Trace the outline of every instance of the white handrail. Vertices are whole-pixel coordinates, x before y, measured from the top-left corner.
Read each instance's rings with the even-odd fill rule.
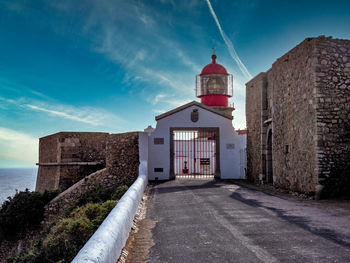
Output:
[[[73,260],[72,263],[90,262],[93,263],[115,263],[120,256],[121,252],[127,241],[133,222],[134,217],[136,213],[148,181],[147,174],[147,161],[141,161],[139,167],[139,175],[137,179],[119,201],[97,230],[84,246]]]

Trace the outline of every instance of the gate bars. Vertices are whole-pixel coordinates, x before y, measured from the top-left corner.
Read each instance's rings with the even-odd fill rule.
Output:
[[[194,129],[192,130],[172,130],[171,134],[173,145],[173,150],[174,174],[178,177],[203,177],[214,176],[216,169],[216,145],[217,143],[216,132],[212,130],[202,129]]]

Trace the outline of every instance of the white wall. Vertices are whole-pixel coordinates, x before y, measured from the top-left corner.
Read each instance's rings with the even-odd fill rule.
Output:
[[[240,166],[240,149],[245,148],[245,144],[235,131],[232,125],[232,121],[229,119],[221,116],[197,106],[193,105],[183,110],[161,119],[157,123],[156,129],[149,137],[148,168],[149,166],[148,175],[150,180],[155,180],[156,176],[160,180],[168,180],[170,171],[170,128],[183,127],[191,127],[195,128],[200,127],[206,127],[219,128],[220,142],[220,162],[221,178],[225,179],[234,178],[242,178]],[[197,109],[199,113],[199,119],[196,123],[191,121],[191,112],[195,109]],[[155,145],[153,139],[156,138],[164,138],[164,144]],[[233,144],[235,145],[234,149],[227,149],[226,144]],[[154,172],[154,168],[163,168],[163,172]]]
[[[139,132],[139,158],[140,164],[143,161],[147,161],[148,159],[148,134],[145,132]]]
[[[139,175],[137,179],[119,201],[97,230],[75,257],[71,263],[113,263],[117,262],[122,250],[125,245],[129,235],[133,221],[143,194],[148,182],[146,173],[147,169],[147,161],[141,161],[139,168]]]

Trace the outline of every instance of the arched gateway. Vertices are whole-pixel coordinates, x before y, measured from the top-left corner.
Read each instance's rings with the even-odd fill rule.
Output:
[[[154,130],[148,130],[149,134],[148,141],[148,171],[150,180],[167,180],[175,178],[177,176],[213,176],[224,179],[235,178],[245,178],[244,170],[246,162],[245,157],[241,154],[246,145],[246,133],[237,134],[232,125],[232,112],[234,108],[229,106],[228,100],[233,94],[232,75],[228,74],[225,68],[221,65],[216,63],[216,54],[212,56],[212,62],[204,67],[202,71],[196,78],[196,96],[201,99],[201,103],[193,101],[160,115],[156,117],[157,125]]]

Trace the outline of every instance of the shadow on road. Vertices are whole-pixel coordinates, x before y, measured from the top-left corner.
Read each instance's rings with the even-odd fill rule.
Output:
[[[314,228],[310,226],[310,220],[305,217],[287,215],[287,212],[282,209],[266,206],[258,200],[249,198],[245,198],[243,194],[238,192],[243,191],[259,192],[262,194],[266,194],[254,189],[253,189],[240,185],[238,186],[241,188],[229,195],[229,197],[251,207],[268,209],[273,212],[277,216],[288,223],[296,225],[304,230],[321,237],[329,240],[337,244],[350,249],[350,242],[346,241],[347,236],[329,229],[323,228]],[[233,185],[232,182],[218,179],[209,180],[189,180],[179,179],[177,180],[171,181],[149,182],[153,186],[150,191],[150,194],[163,194],[187,191],[195,191],[203,189],[218,188],[227,185]],[[274,196],[271,193],[266,195]]]

